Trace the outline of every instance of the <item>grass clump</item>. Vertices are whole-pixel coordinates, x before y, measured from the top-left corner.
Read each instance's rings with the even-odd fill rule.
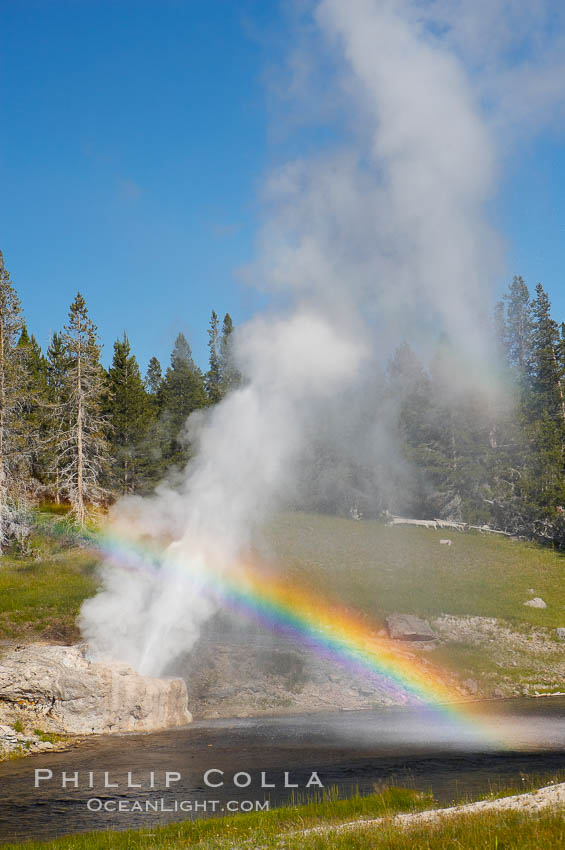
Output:
[[[492,812],[447,818],[436,823],[403,828],[390,824],[355,829],[340,832],[330,831],[326,834],[311,835],[291,837],[278,846],[288,850],[413,850],[417,847],[421,850],[559,850],[565,846],[565,819],[562,812],[550,811],[534,815],[529,815],[514,811],[506,812]],[[223,846],[219,843],[215,845],[218,849]],[[267,844],[267,848],[277,846]]]
[[[48,743],[55,744],[63,740],[64,740],[63,736],[53,732],[47,732],[37,728],[33,730],[33,734],[43,743]]]
[[[18,557],[5,554],[0,560],[0,639],[24,639],[37,637],[41,634],[48,639],[65,642],[72,642],[78,638],[79,633],[75,623],[78,612],[84,599],[94,594],[97,588],[94,569],[98,559],[95,552],[80,546],[78,541],[61,534],[50,535],[44,531],[35,531],[31,539],[31,555]]]

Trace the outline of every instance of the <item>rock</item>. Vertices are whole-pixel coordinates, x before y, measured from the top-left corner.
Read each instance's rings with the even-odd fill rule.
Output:
[[[534,597],[534,598],[523,603],[526,606],[536,608],[543,609],[547,608],[547,605],[542,598],[538,597]]]
[[[556,628],[556,634],[559,639],[563,641],[565,641],[565,628],[563,627],[560,627]]]
[[[76,646],[51,646],[34,644],[14,649],[0,658],[0,713],[21,711],[47,731],[62,731],[75,734],[153,731],[188,724],[192,719],[187,706],[187,692],[184,680],[177,678],[152,678],[141,676],[127,665],[119,663],[100,663],[87,660]]]
[[[503,698],[504,696],[504,692],[503,690],[499,688],[495,688],[493,691],[493,697],[496,698]]]
[[[468,679],[463,682],[465,689],[472,695],[477,695],[479,688],[477,681],[473,679]]]
[[[428,622],[414,615],[408,614],[393,614],[386,618],[389,635],[392,639],[399,640],[426,641],[433,640],[437,637],[432,630]]]
[[[440,539],[439,543],[441,544],[439,545],[444,545],[451,546],[452,544],[452,540],[450,539]]]

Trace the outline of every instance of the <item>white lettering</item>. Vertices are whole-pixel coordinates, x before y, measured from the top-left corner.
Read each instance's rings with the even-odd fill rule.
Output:
[[[69,776],[66,772],[62,772],[62,788],[66,788],[68,783],[74,784],[74,788],[78,788],[79,778],[78,770]]]
[[[307,788],[311,786],[312,785],[316,785],[323,788],[324,787],[317,773],[318,772],[313,772],[310,777],[306,785]]]
[[[133,783],[132,778],[132,772],[128,772],[127,777],[128,775],[128,788],[141,788],[143,784],[139,783]]]
[[[223,776],[224,772],[220,770],[216,769],[210,769],[205,772],[203,779],[205,784],[209,787],[219,787],[223,785],[223,781],[217,782],[219,783],[214,783],[209,780],[210,775],[214,773]]]
[[[120,784],[116,783],[110,783],[109,778],[109,772],[105,772],[104,775],[104,787],[107,788],[118,788]]]
[[[53,774],[50,769],[35,769],[34,774],[35,772],[35,781],[34,786],[36,789],[39,785],[39,781],[48,780],[52,778]]]
[[[290,783],[289,778],[289,772],[284,772],[285,782],[284,787],[287,788],[297,788],[299,787],[297,783]]]
[[[266,778],[266,773],[262,771],[261,776],[261,788],[265,789],[266,788],[275,788],[277,784],[273,783],[267,783]]]

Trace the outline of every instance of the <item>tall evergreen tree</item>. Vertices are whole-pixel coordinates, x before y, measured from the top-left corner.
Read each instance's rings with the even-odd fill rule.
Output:
[[[29,472],[26,454],[26,447],[20,418],[26,402],[26,377],[24,364],[23,349],[17,343],[24,326],[20,301],[11,282],[9,273],[5,267],[2,252],[0,252],[0,553],[3,549],[13,528],[13,510],[24,496]]]
[[[149,362],[146,374],[145,383],[146,388],[149,394],[155,398],[158,397],[162,387],[162,383],[163,379],[161,366],[157,357],[153,356]]]
[[[506,324],[505,309],[505,305],[504,301],[498,301],[495,306],[493,320],[493,326],[494,346],[497,357],[499,361],[499,373],[502,373],[509,364],[508,339],[508,330]]]
[[[167,370],[162,386],[163,414],[168,432],[168,444],[164,453],[164,461],[177,464],[187,462],[186,442],[182,435],[187,418],[194,410],[204,407],[207,401],[203,377],[201,372],[193,361],[191,349],[184,335],[180,332],[176,339],[171,356],[171,365]]]
[[[431,394],[431,383],[430,378],[417,356],[405,341],[396,350],[387,367],[388,391],[387,406],[396,412],[394,424],[400,450],[414,471],[409,489],[403,480],[396,502],[400,509],[419,516],[426,516],[434,511],[429,502],[432,491],[435,474],[434,453],[434,431],[432,425]]]
[[[208,333],[209,363],[209,369],[206,375],[206,379],[205,384],[209,402],[213,404],[218,402],[221,398],[222,394],[221,378],[220,355],[220,340],[219,321],[216,312],[212,310]]]
[[[49,420],[47,405],[47,363],[34,336],[29,336],[26,326],[24,325],[18,341],[18,348],[22,361],[24,384],[22,391],[23,400],[20,421],[20,427],[22,435],[22,452],[29,460],[29,488],[33,489],[39,482],[44,482],[46,477],[46,445],[48,440]]]
[[[521,376],[528,376],[530,367],[532,352],[533,320],[529,289],[521,276],[515,276],[504,299],[506,306],[506,342],[509,364],[517,370]]]
[[[108,385],[109,389],[108,414],[111,431],[112,480],[123,494],[133,492],[138,484],[143,468],[143,458],[140,451],[142,441],[149,424],[150,416],[149,400],[143,384],[136,358],[132,353],[125,331],[123,338],[115,342],[113,360],[108,372]]]
[[[99,361],[100,353],[96,327],[90,319],[84,298],[79,292],[69,310],[68,322],[62,333],[67,365],[64,381],[64,406],[61,412],[61,427],[56,436],[56,446],[62,484],[68,494],[78,523],[84,525],[86,518],[87,503],[98,504],[102,495],[101,480],[104,472],[108,467],[108,445],[106,437],[107,424],[102,414],[103,395],[105,390],[104,373]]]
[[[142,480],[137,482],[137,490],[143,492],[149,492],[154,485],[165,476],[171,452],[170,418],[168,414],[163,411],[163,388],[164,382],[160,362],[156,357],[152,357],[149,362],[144,384],[146,391],[147,406],[146,421],[146,426],[142,440],[138,450],[139,456],[142,460]]]
[[[563,425],[565,421],[565,401],[563,389],[563,374],[561,365],[558,358],[561,344],[558,325],[551,317],[551,307],[548,295],[540,283],[536,287],[536,297],[532,303],[533,326],[532,341],[532,354],[534,377],[534,402],[537,415],[543,415],[544,410],[553,419]]]
[[[234,326],[230,314],[226,313],[222,325],[222,329],[220,343],[220,363],[221,385],[221,395],[223,396],[229,391],[238,387],[241,383],[242,378],[240,373],[235,366],[233,347],[233,336]]]

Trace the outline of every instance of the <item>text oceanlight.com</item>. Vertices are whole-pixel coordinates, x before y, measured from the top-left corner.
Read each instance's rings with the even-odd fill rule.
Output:
[[[269,800],[234,800],[223,802],[216,800],[186,800],[166,799],[162,798],[149,800],[130,800],[102,799],[95,797],[87,800],[86,804],[89,811],[94,812],[121,813],[133,813],[144,814],[168,812],[173,813],[179,812],[192,813],[238,812],[269,811]]]

